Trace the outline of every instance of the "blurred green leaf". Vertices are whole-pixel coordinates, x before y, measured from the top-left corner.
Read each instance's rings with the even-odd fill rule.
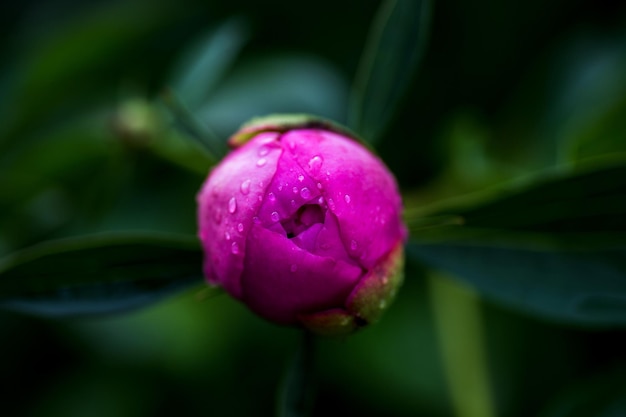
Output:
[[[111,95],[111,85],[119,85],[119,80],[127,70],[133,56],[150,42],[152,34],[172,24],[181,12],[162,2],[153,2],[149,13],[145,13],[141,4],[134,2],[111,2],[69,14],[63,19],[55,19],[53,24],[28,26],[22,36],[28,37],[36,34],[30,44],[20,46],[18,55],[9,62],[10,84],[7,88],[6,95],[0,96],[7,111],[0,114],[0,147],[49,124],[53,126],[61,119],[95,105],[104,97]]]
[[[16,253],[0,261],[0,307],[17,311],[55,317],[91,315],[113,313],[145,305],[202,282],[202,256],[197,240],[194,236],[152,233],[120,233],[86,236],[46,242]]]
[[[194,109],[200,106],[207,98],[211,90],[221,79],[225,73],[233,63],[248,37],[246,25],[239,19],[229,19],[216,28],[203,35],[199,42],[184,52],[178,67],[174,72],[170,86],[189,107]]]
[[[191,139],[192,139],[214,160],[221,159],[226,153],[226,141],[221,139],[205,124],[196,117],[187,106],[176,94],[174,91],[166,90],[162,95],[162,99],[173,117],[174,125]]]
[[[404,98],[406,91],[410,85],[426,43],[430,4],[429,0],[389,0],[382,3],[372,27],[370,37],[365,48],[354,84],[349,126],[370,142],[376,142],[391,120],[400,100]]]
[[[467,280],[486,297],[550,319],[578,323],[605,325],[626,325],[626,186],[626,164],[588,170],[571,175],[556,175],[552,178],[517,186],[512,189],[486,193],[447,204],[422,217],[409,214],[409,224],[413,242],[408,252],[433,267],[447,271]]]
[[[207,102],[197,113],[198,119],[212,127],[219,136],[230,136],[245,122],[254,117],[282,113],[304,113],[316,115],[337,121],[344,120],[345,104],[347,100],[347,87],[345,82],[333,66],[315,56],[299,54],[295,55],[278,55],[251,60],[233,70],[219,86]]]
[[[581,382],[577,382],[568,387],[553,403],[540,414],[541,417],[584,417],[588,416],[601,417],[618,417],[626,415],[626,386],[624,382],[624,374],[625,370],[623,366],[618,366],[615,370],[593,377]]]
[[[295,356],[290,363],[281,386],[279,394],[278,410],[277,417],[304,417],[310,415],[313,407],[313,397],[314,389],[313,372],[315,348],[314,344],[315,340],[313,335],[305,331],[303,335],[301,343]]]

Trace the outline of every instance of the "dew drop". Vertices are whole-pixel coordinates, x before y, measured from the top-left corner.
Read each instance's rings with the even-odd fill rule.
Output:
[[[253,220],[253,223],[258,224],[260,223],[260,221],[259,217],[255,216],[254,216],[252,220]]]
[[[264,146],[259,147],[258,151],[258,155],[262,157],[267,155],[269,153],[269,149],[267,146],[263,145]]]
[[[324,197],[322,196],[320,196],[318,200],[318,202],[320,205],[324,203]]]
[[[296,194],[298,193],[298,188],[294,186],[292,189],[293,193]]]
[[[317,187],[320,191],[322,188],[322,184],[318,182],[317,185]]]
[[[269,192],[271,193],[268,193],[268,199],[270,202],[274,202],[276,199],[276,198],[273,192]]]
[[[331,211],[334,211],[336,207],[334,202],[332,198],[330,198],[326,201],[328,201],[328,206]]]
[[[282,191],[283,190],[283,186],[281,183],[278,187],[278,191]]]
[[[250,190],[251,180],[249,179],[247,180],[246,180],[241,183],[240,190],[242,194],[246,195],[248,194]]]
[[[350,203],[351,199],[351,198],[347,193],[344,197],[345,202],[348,204]]]
[[[224,236],[226,240],[230,240],[231,238],[231,236],[229,232],[225,232],[224,235]]]
[[[228,209],[229,213],[234,214],[237,208],[237,203],[235,197],[231,197],[231,198],[228,202]]]
[[[292,272],[296,272],[298,268],[296,264],[292,264],[290,267],[290,271]]]
[[[307,199],[311,198],[311,194],[310,190],[306,187],[305,187],[300,190],[300,195],[303,199]]]
[[[358,246],[356,241],[355,240],[351,240],[351,242],[350,247],[352,251],[355,251],[356,250]]]
[[[297,205],[295,200],[291,200],[291,206],[295,208],[296,206]]]
[[[273,222],[278,222],[280,218],[278,213],[275,211],[273,212],[272,212],[270,217]]]
[[[314,174],[319,172],[323,163],[323,160],[321,156],[317,155],[315,156],[309,160],[308,165],[309,168]]]
[[[236,255],[237,254],[239,253],[239,244],[238,246],[237,242],[233,242],[231,246],[231,252]]]
[[[260,167],[264,166],[267,162],[268,161],[264,158],[260,158],[257,162],[256,164],[259,168]]]
[[[263,198],[260,194],[258,197],[258,201],[261,202],[263,201]]]
[[[241,223],[239,223],[237,227],[237,229],[240,233],[244,231],[244,225]]]

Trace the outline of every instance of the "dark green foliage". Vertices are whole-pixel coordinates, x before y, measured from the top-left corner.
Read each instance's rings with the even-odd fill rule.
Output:
[[[0,325],[2,342],[0,369],[10,385],[3,397],[3,415],[115,415],[131,417],[181,415],[273,415],[281,369],[295,344],[296,332],[268,325],[225,296],[200,303],[215,292],[203,284],[202,255],[195,234],[195,195],[209,169],[226,150],[225,141],[248,118],[273,113],[313,113],[348,125],[375,147],[401,183],[411,237],[405,283],[395,306],[379,324],[342,342],[319,342],[317,401],[311,405],[311,351],[303,347],[286,376],[278,403],[280,415],[311,415],[410,416],[417,415],[477,417],[475,403],[499,416],[617,416],[626,413],[624,389],[626,297],[626,7],[622,2],[578,0],[508,2],[346,1],[321,0],[303,7],[293,2],[241,2],[146,0],[88,3],[73,1],[11,2],[1,5],[0,72]],[[457,387],[479,366],[492,394],[473,399]],[[459,299],[468,313],[452,322],[439,319]],[[472,362],[462,369],[449,369],[455,349],[465,349],[456,357]],[[168,297],[198,285],[197,296]],[[453,285],[467,286],[464,291],[445,293]],[[431,268],[451,275],[444,281]],[[49,320],[69,316],[89,319]]]

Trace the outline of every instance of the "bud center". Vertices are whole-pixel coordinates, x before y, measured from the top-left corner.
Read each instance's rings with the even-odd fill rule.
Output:
[[[324,212],[319,205],[307,204],[300,207],[292,217],[281,221],[281,224],[288,238],[291,239],[301,234],[315,224],[323,223],[324,219]]]

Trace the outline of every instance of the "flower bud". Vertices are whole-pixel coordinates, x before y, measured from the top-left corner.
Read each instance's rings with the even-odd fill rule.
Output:
[[[327,122],[303,116],[274,116],[251,121],[230,139],[235,149],[213,169],[198,195],[199,236],[205,253],[204,271],[209,283],[220,286],[259,315],[279,324],[302,326],[318,334],[343,335],[376,320],[390,304],[402,280],[404,242],[407,234],[401,218],[402,203],[395,180],[383,163],[346,131]]]

